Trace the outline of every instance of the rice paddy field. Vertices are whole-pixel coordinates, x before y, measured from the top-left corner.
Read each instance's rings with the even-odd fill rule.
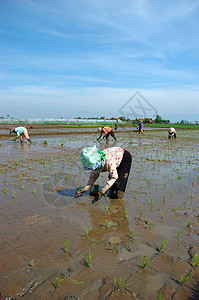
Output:
[[[167,140],[167,130],[145,130],[144,135],[140,135],[133,129],[124,129],[116,131],[117,143],[110,136],[109,141],[96,141],[98,134],[95,129],[85,131],[81,128],[75,131],[68,129],[63,132],[55,132],[50,126],[46,128],[29,129],[32,144],[11,141],[4,128],[0,129],[0,273],[0,299],[89,299],[142,299],[151,300],[172,299],[176,300],[189,299],[199,299],[199,195],[198,191],[199,181],[198,147],[199,143],[199,130],[177,130],[177,140]],[[107,194],[95,202],[88,192],[78,197],[76,195],[78,189],[87,183],[90,172],[84,170],[80,160],[80,153],[83,147],[95,145],[101,149],[119,145],[131,153],[133,160],[127,188],[123,200],[111,200]],[[102,173],[96,183],[102,188],[107,180],[107,173]]]

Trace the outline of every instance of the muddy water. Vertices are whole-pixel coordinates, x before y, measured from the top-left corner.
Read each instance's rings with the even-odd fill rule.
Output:
[[[96,142],[96,133],[90,134],[33,137],[31,146],[27,143],[11,142],[8,137],[1,138],[0,196],[0,299],[67,299],[157,299],[161,295],[166,299],[198,299],[199,264],[193,267],[195,253],[199,253],[199,204],[198,185],[199,181],[198,156],[198,131],[178,131],[178,140],[167,140],[165,132],[148,132],[141,136],[134,132],[117,132],[118,141]],[[82,147],[96,145],[101,149],[113,146],[122,146],[132,154],[133,162],[126,192],[123,200],[112,200],[107,196],[92,204],[93,199],[88,192],[80,197],[76,197],[77,188],[87,183],[89,173],[83,170],[79,157]],[[101,187],[107,182],[107,173],[101,174],[97,182]],[[142,260],[145,256],[149,264],[142,269]],[[179,281],[191,272],[189,278],[181,285]],[[89,251],[92,255],[91,266],[87,267]],[[84,230],[89,231],[86,239]],[[161,246],[165,240],[165,245],[160,252]],[[64,250],[67,240],[69,246]],[[124,282],[120,284],[120,277]]]

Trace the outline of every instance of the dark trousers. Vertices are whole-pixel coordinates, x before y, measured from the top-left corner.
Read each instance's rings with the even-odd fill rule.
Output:
[[[109,136],[109,133],[116,141],[116,138],[113,132],[113,130],[110,131],[110,132],[105,135],[106,139],[107,140]]]
[[[132,157],[130,153],[128,151],[124,150],[123,158],[120,164],[117,168],[118,176],[118,178],[115,183],[111,186],[110,191],[110,197],[113,198],[122,198],[118,195],[121,194],[123,197],[123,195],[125,191],[129,175],[131,167],[132,161]]]

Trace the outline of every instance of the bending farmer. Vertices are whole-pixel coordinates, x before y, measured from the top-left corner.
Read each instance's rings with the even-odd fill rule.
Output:
[[[176,138],[176,132],[175,128],[169,128],[168,131],[168,138],[170,139],[173,138],[171,139]]]
[[[23,142],[23,138],[25,137],[31,144],[31,141],[29,137],[27,129],[24,127],[17,127],[11,130],[10,128],[10,134],[14,133],[18,135],[17,136],[14,140],[15,142],[20,136],[20,141]]]
[[[110,198],[116,199],[117,198],[121,199],[123,197],[126,187],[131,166],[132,160],[131,154],[127,151],[120,147],[113,147],[105,149],[101,151],[94,146],[92,147],[84,148],[81,152],[80,157],[85,169],[92,170],[89,180],[86,186],[77,192],[77,195],[80,195],[85,192],[92,187],[99,176],[100,172],[104,172],[108,171],[109,175],[108,180],[106,185],[101,189],[100,194],[105,194],[109,188],[110,190]]]
[[[102,137],[103,133],[105,134],[103,138],[105,137],[106,139],[107,140],[109,136],[109,134],[116,140],[117,140],[115,136],[111,127],[99,127],[98,130],[100,133],[100,135],[98,139],[96,140],[98,140]]]

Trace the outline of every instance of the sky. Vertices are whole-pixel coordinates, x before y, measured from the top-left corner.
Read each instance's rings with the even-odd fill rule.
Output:
[[[41,118],[108,117],[128,116],[131,120],[137,117],[153,117],[157,114],[171,121],[179,121],[183,119],[190,121],[199,120],[199,0],[94,0],[0,0],[0,117],[9,115],[16,118]]]

